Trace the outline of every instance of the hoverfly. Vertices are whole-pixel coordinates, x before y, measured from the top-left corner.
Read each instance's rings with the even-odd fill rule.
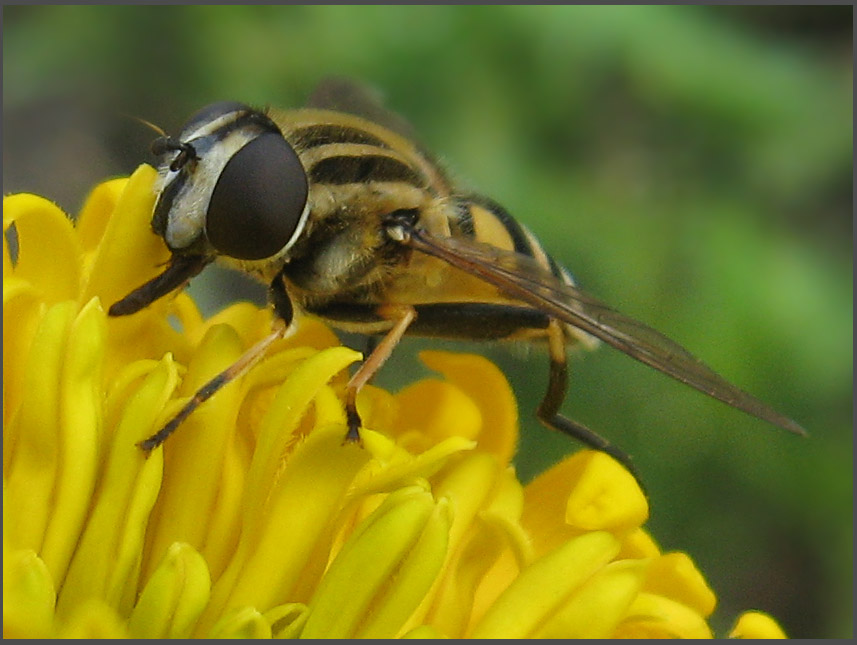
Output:
[[[628,456],[590,429],[559,414],[567,386],[566,347],[572,344],[591,345],[601,340],[638,360],[736,408],[792,432],[805,434],[798,424],[722,378],[674,341],[579,290],[566,270],[549,257],[532,234],[492,200],[459,190],[410,136],[401,118],[388,112],[366,90],[347,81],[329,80],[316,89],[307,108],[288,111],[258,110],[236,102],[214,103],[191,116],[177,138],[160,136],[151,148],[161,158],[152,227],[173,253],[165,271],[111,306],[110,316],[130,315],[182,286],[215,259],[264,281],[277,318],[273,332],[200,390],[174,419],[139,446],[147,453],[162,443],[199,404],[254,364],[293,323],[295,308],[319,317],[336,328],[380,338],[372,351],[350,380],[346,389],[347,441],[359,440],[360,419],[356,409],[356,393],[380,368],[404,334],[476,340],[547,340],[550,362],[548,389],[536,412],[541,422],[611,455],[630,467]]]

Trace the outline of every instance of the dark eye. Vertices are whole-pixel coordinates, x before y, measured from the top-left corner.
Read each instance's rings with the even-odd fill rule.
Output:
[[[294,150],[279,133],[265,133],[244,146],[229,160],[218,179],[212,195],[206,218],[206,235],[213,247],[222,254],[238,259],[255,260],[273,256],[290,242],[300,225],[307,198],[308,187],[306,174]]]

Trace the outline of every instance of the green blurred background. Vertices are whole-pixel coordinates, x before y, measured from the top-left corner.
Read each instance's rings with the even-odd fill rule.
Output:
[[[794,637],[851,637],[853,628],[852,263],[852,7],[91,7],[5,7],[3,11],[3,192],[36,191],[74,212],[91,186],[105,177],[129,172],[147,156],[152,133],[124,115],[139,115],[175,133],[185,117],[208,102],[225,98],[284,107],[299,106],[319,79],[332,74],[352,76],[383,90],[390,106],[402,113],[463,184],[493,197],[534,230],[552,254],[571,269],[585,289],[675,338],[727,377],[806,425],[812,437],[799,440],[696,393],[606,347],[572,361],[572,389],[563,410],[609,437],[633,455],[649,491],[653,514],[648,526],[663,548],[685,550],[693,556],[720,598],[713,624],[722,635],[740,610],[755,607],[773,613]],[[547,361],[539,350],[524,358],[502,348],[463,344],[459,349],[487,353],[503,367],[519,396],[523,433],[517,466],[527,480],[578,446],[538,425],[532,414],[547,382]],[[420,376],[412,340],[381,375],[380,384],[395,389]],[[246,285],[230,280],[193,286],[210,312]]]

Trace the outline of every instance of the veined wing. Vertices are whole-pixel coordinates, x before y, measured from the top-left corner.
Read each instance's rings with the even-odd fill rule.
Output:
[[[437,237],[418,229],[407,230],[406,243],[415,249],[438,258],[497,287],[510,296],[525,302],[555,318],[587,332],[632,357],[720,401],[796,434],[805,435],[805,430],[797,423],[726,380],[677,343],[662,334],[638,321],[626,316],[573,286],[563,283],[528,257],[484,244],[471,242],[456,238]]]
[[[412,141],[416,141],[415,130],[407,120],[384,106],[381,95],[374,88],[345,77],[326,77],[317,84],[306,103],[307,107],[338,111],[357,116],[382,126]]]

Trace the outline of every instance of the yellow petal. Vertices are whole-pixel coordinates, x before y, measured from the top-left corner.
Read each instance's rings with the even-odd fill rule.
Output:
[[[264,389],[281,385],[297,366],[297,364],[317,354],[317,350],[307,347],[298,347],[291,349],[284,349],[280,351],[271,351],[269,356],[260,361],[258,365],[244,377],[243,381],[246,389],[250,392],[254,389]]]
[[[479,452],[474,452],[463,456],[451,464],[434,486],[435,495],[448,499],[453,510],[453,522],[450,528],[449,549],[452,558],[445,567],[445,572],[436,592],[437,598],[432,604],[430,615],[432,624],[449,634],[460,633],[466,623],[473,600],[474,591],[482,575],[494,562],[501,549],[506,546],[505,537],[496,531],[496,527],[485,525],[475,518],[488,505],[502,476],[502,469],[494,455]]]
[[[12,257],[12,249],[10,246],[9,236],[11,236],[11,230],[7,235],[7,228],[4,223],[3,248],[3,271],[4,283],[7,278],[12,276],[14,268]],[[17,249],[17,243],[16,245],[16,251]]]
[[[147,308],[137,314],[118,318],[112,317],[108,318],[108,345],[110,349],[106,357],[105,376],[110,382],[116,373],[129,364],[141,360],[158,360],[167,353],[171,354],[177,362],[183,365],[190,361],[194,348],[187,336],[175,330],[170,323],[170,319],[154,310]],[[186,294],[178,294],[177,300],[189,298]],[[111,305],[110,301],[101,300],[104,306]]]
[[[98,471],[102,430],[101,426],[103,393],[102,384],[102,366],[105,350],[106,325],[105,316],[97,300],[92,300],[85,306],[71,326],[63,368],[61,374],[59,419],[55,430],[59,433],[59,466],[52,511],[41,553],[55,580],[61,583],[88,514]]]
[[[569,497],[565,516],[567,524],[586,530],[594,530],[605,529],[619,532],[639,527],[648,517],[648,507],[645,497],[633,476],[615,460],[600,451],[586,451],[579,456],[582,463],[581,473],[572,493]]]
[[[225,614],[211,629],[208,638],[229,639],[270,639],[272,635],[270,626],[264,615],[251,606],[233,610]]]
[[[328,384],[319,389],[314,400],[315,414],[315,427],[320,428],[335,426],[342,428],[347,426],[346,415],[340,398],[331,386]],[[361,440],[365,446],[367,442],[367,436],[376,434],[363,428],[361,431]]]
[[[87,197],[75,223],[75,227],[78,237],[85,252],[90,253],[95,250],[102,240],[105,231],[118,201],[128,182],[128,178],[124,177],[102,182],[96,186]]]
[[[358,411],[365,426],[373,429],[389,437],[394,438],[399,445],[413,452],[417,452],[426,444],[421,436],[416,443],[417,448],[412,448],[411,437],[407,437],[407,432],[400,432],[396,422],[400,413],[399,398],[380,388],[368,385],[362,388],[358,395],[357,403]]]
[[[310,347],[320,350],[335,346],[342,345],[335,333],[325,324],[319,319],[312,317],[302,317],[300,321],[297,329],[293,335],[289,337],[288,341],[291,347]]]
[[[10,542],[15,548],[30,548],[37,552],[41,549],[52,507],[60,452],[59,437],[55,429],[59,426],[60,376],[69,330],[76,312],[76,303],[68,301],[51,307],[44,316],[35,335],[26,363],[22,366],[24,387],[20,413],[15,416],[8,431],[15,440],[6,477],[7,502],[10,516],[16,519],[8,529]]]
[[[685,553],[676,552],[666,554],[654,560],[651,566],[645,587],[647,591],[678,601],[690,607],[703,616],[707,617],[711,615],[716,605],[716,597],[691,559]]]
[[[235,520],[240,511],[244,490],[244,484],[248,459],[235,445],[224,451],[219,479],[217,503],[212,510],[209,522],[209,538],[203,546],[203,552],[213,579],[219,578],[226,567],[239,539],[239,523]]]
[[[154,371],[158,369],[160,361],[154,360],[139,360],[124,366],[120,372],[109,382],[106,400],[104,406],[105,411],[103,423],[106,431],[117,426],[125,413],[127,403],[135,394],[144,380]],[[181,373],[182,369],[180,365],[174,363],[177,373]],[[105,442],[109,439],[105,435]]]
[[[418,478],[427,478],[433,475],[445,465],[452,456],[473,449],[476,444],[461,437],[451,437],[414,456],[407,452],[398,448],[392,441],[382,435],[366,431],[363,438],[366,449],[374,458],[354,481],[353,495],[367,495],[380,492],[389,492],[401,486],[409,484]]]
[[[181,331],[183,336],[190,340],[192,345],[196,345],[204,335],[206,327],[206,321],[204,321],[201,313],[191,297],[186,292],[182,292],[175,295],[175,297],[170,303],[169,312],[176,322],[178,327]]]
[[[289,603],[272,608],[264,614],[265,620],[271,625],[272,637],[280,639],[293,639],[299,637],[308,616],[308,610],[305,604],[299,603]]]
[[[128,633],[123,622],[115,610],[102,601],[94,600],[88,600],[73,608],[72,614],[63,622],[62,626],[58,631],[58,638],[85,640],[120,639],[128,638]]]
[[[11,420],[20,408],[26,385],[23,376],[32,344],[45,310],[45,306],[42,302],[38,293],[28,282],[13,278],[7,279],[4,275],[3,290],[3,416],[4,423],[3,452],[4,472],[8,472],[8,468],[17,438]]]
[[[421,639],[425,640],[430,639],[440,639],[447,638],[432,626],[426,625],[422,625],[411,630],[404,634],[401,638],[414,639]]]
[[[495,484],[495,488],[488,506],[482,511],[481,515],[491,514],[514,522],[519,523],[524,508],[524,491],[513,466],[509,466],[501,470]]]
[[[120,197],[113,210],[96,253],[91,262],[86,286],[83,292],[83,300],[98,296],[107,307],[162,271],[162,266],[168,259],[170,254],[163,240],[152,231],[150,224],[155,197],[153,187],[156,171],[145,165],[138,168],[128,180]]]
[[[476,405],[482,416],[482,429],[479,435],[479,449],[495,454],[501,463],[509,463],[517,447],[518,433],[518,412],[514,395],[503,373],[492,363],[482,356],[436,351],[425,351],[420,353],[421,360],[431,369],[437,371],[463,391]]]
[[[219,614],[232,607],[253,606],[265,611],[287,599],[304,600],[294,585],[313,585],[324,564],[320,554],[331,544],[334,524],[331,510],[336,509],[355,474],[370,456],[358,446],[342,444],[346,429],[341,426],[318,428],[293,448],[288,443],[294,443],[292,434],[315,396],[331,378],[360,355],[346,348],[336,347],[319,352],[299,365],[281,386],[264,419],[246,482],[240,542],[227,568],[214,585],[211,602],[200,623],[199,633],[204,634]],[[308,556],[320,549],[319,557],[313,560]],[[283,467],[283,455],[290,454],[289,458]],[[271,562],[277,562],[273,576]]]
[[[323,572],[334,533],[339,506],[355,474],[369,457],[358,445],[343,445],[343,432],[341,427],[317,429],[298,446],[287,462],[270,496],[267,512],[270,519],[254,529],[250,527],[242,533],[239,550],[219,584],[225,589],[229,586],[229,574],[239,576],[230,594],[229,605],[249,604],[266,609],[286,599],[304,601]],[[274,572],[271,567],[272,561],[278,563]]]
[[[527,548],[521,548],[520,542],[527,542],[518,525],[503,517],[487,512],[480,512],[478,518],[468,530],[460,546],[452,552],[444,569],[443,577],[433,598],[428,598],[432,604],[428,617],[432,626],[447,634],[463,634],[473,615],[484,616],[486,606],[493,604],[501,590],[490,589],[494,579],[486,575],[502,556],[508,555],[510,545],[513,553],[519,554]],[[520,569],[521,561],[516,558],[518,565],[514,570],[500,585],[504,590]]]
[[[44,562],[31,550],[15,550],[7,548],[4,541],[3,564],[3,638],[48,638],[51,634],[56,596],[52,578]]]
[[[243,346],[249,347],[262,337],[266,336],[271,327],[271,316],[269,311],[262,309],[250,302],[238,302],[223,309],[206,320],[204,324],[205,328],[209,330],[214,327],[224,325],[230,327],[239,334]],[[276,351],[272,348],[270,353],[272,354]]]
[[[426,379],[405,388],[397,396],[400,411],[397,426],[400,431],[406,432],[412,429],[416,430],[422,439],[434,443],[450,436],[457,436],[469,439],[476,439],[483,427],[482,414],[475,402],[457,386],[440,380]]]
[[[611,534],[604,532],[592,532],[570,540],[556,549],[531,563],[491,606],[471,634],[471,638],[525,638],[529,636],[595,573],[614,557],[620,544]]]
[[[141,556],[148,517],[159,490],[163,465],[162,451],[154,451],[147,459],[135,444],[150,435],[165,421],[163,410],[177,383],[176,366],[169,357],[165,357],[131,395],[125,406],[109,447],[103,474],[99,484],[96,502],[71,563],[65,583],[59,595],[58,612],[65,615],[88,598],[100,599],[123,613],[129,612],[134,602],[141,561]]]
[[[210,399],[202,404],[182,423],[163,448],[165,469],[170,475],[165,479],[150,525],[150,557],[153,564],[162,559],[174,542],[187,543],[205,555],[209,544],[221,554],[224,549],[214,546],[222,541],[229,543],[237,536],[211,534],[209,523],[215,511],[232,516],[229,525],[236,526],[238,521],[241,490],[228,492],[229,505],[224,507],[224,492],[221,488],[225,454],[234,448],[235,419],[242,392],[237,382],[225,386]],[[244,351],[234,329],[224,324],[212,327],[197,350],[183,378],[180,390],[183,395],[190,397],[211,379],[238,359]]]
[[[361,357],[358,353],[344,347],[334,347],[318,353],[303,362],[290,376],[280,389],[277,398],[265,418],[248,476],[247,491],[250,498],[257,501],[248,515],[250,523],[255,522],[267,497],[270,483],[276,480],[275,474],[280,470],[280,461],[288,442],[304,411],[318,390],[336,374]]]
[[[416,543],[396,570],[387,585],[382,585],[382,593],[372,600],[369,614],[355,634],[356,638],[391,638],[397,636],[432,587],[443,564],[447,553],[451,516],[451,510],[446,500],[439,500],[423,527]]]
[[[619,534],[630,533],[647,519],[648,505],[633,476],[610,457],[601,452],[588,450],[574,454],[539,476],[525,487],[525,504],[522,522],[533,536],[537,553],[542,553],[587,530],[608,530]],[[560,523],[557,518],[566,518]]]
[[[565,603],[539,627],[534,636],[538,638],[567,638],[582,639],[609,638],[639,591],[643,582],[648,564],[647,561],[625,560],[610,563],[592,577]]]
[[[168,550],[164,558],[142,591],[129,620],[129,630],[133,638],[188,638],[195,623],[209,599],[210,583],[208,568],[203,557],[189,545],[175,542]]]
[[[638,528],[625,535],[622,543],[622,547],[616,559],[630,559],[657,558],[660,554],[660,550],[657,544],[651,536],[643,528]]]
[[[326,573],[309,605],[310,614],[302,634],[303,638],[352,638],[373,610],[372,605],[378,595],[383,594],[388,581],[414,547],[435,508],[431,494],[417,487],[401,489],[390,494],[378,509],[360,525],[354,534],[345,544]],[[383,627],[383,623],[374,623],[375,629]],[[430,569],[437,570],[433,564],[425,564]]]
[[[614,638],[680,638],[690,639],[712,638],[711,631],[704,619],[699,613],[681,603],[653,594],[641,592],[635,599],[628,611],[625,619],[619,625],[613,635]]]
[[[276,351],[272,348],[271,355],[263,360],[243,378],[241,385],[245,393],[237,424],[237,432],[241,435],[252,445],[257,443],[264,419],[270,409],[279,389],[299,364],[318,352],[306,346]]]
[[[49,303],[79,298],[82,260],[82,251],[70,220],[56,205],[43,198],[27,194],[11,195],[3,199],[4,232],[14,223],[18,239],[18,258],[14,270],[15,277],[28,281],[38,290],[44,300]]]
[[[773,618],[764,613],[756,611],[750,611],[744,613],[739,617],[729,635],[730,638],[753,639],[774,639],[787,638],[786,634]]]
[[[455,515],[450,537],[451,546],[455,548],[478,512],[486,506],[501,475],[501,467],[493,456],[482,453],[472,453],[465,456],[445,473],[435,487],[435,492],[438,497],[445,497],[451,500]]]

